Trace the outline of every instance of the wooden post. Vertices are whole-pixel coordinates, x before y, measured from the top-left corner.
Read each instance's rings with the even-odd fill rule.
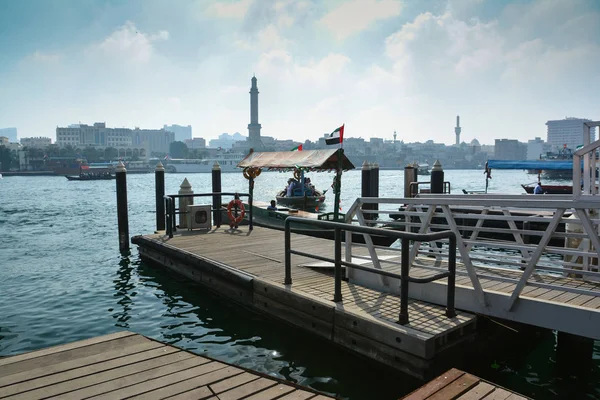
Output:
[[[372,177],[371,172],[371,164],[365,160],[362,165],[361,188],[361,197],[372,197],[371,191],[372,187],[371,180]],[[362,207],[363,210],[372,210],[372,204],[363,204]],[[367,220],[373,219],[372,214],[365,214],[364,217]]]
[[[129,250],[129,240],[128,217],[127,191],[126,174],[126,169],[123,163],[120,160],[116,169],[116,181],[117,203],[118,230],[119,240],[119,247],[121,252]]]
[[[444,172],[441,163],[437,159],[432,167],[431,174],[431,193],[435,193],[439,194],[444,193]]]
[[[375,162],[371,167],[371,197],[379,198],[379,165]],[[372,210],[378,210],[378,204],[373,202],[372,206]],[[372,214],[372,219],[378,219],[378,214]]]
[[[338,164],[336,172],[336,178],[334,188],[335,192],[334,203],[334,221],[339,222],[340,200],[341,181],[342,173],[343,163],[342,159],[344,155],[344,152],[342,148],[339,148],[337,152],[337,158]]]
[[[193,204],[193,197],[180,197],[179,200],[179,228],[187,228],[187,218],[188,206]],[[186,177],[180,186],[179,195],[193,195],[192,187]]]
[[[159,231],[165,230],[165,204],[164,200],[165,190],[165,182],[164,178],[165,170],[163,164],[159,161],[155,169],[155,189],[156,211],[156,230]]]
[[[410,184],[413,182],[416,182],[416,170],[414,166],[414,165],[409,164],[405,166],[404,171],[404,197],[406,198],[410,198],[414,197],[413,193],[411,190]]]
[[[222,193],[221,176],[221,169],[219,164],[216,160],[212,168],[212,193]],[[222,195],[213,195],[213,221],[216,226],[219,227],[221,226],[222,199]]]

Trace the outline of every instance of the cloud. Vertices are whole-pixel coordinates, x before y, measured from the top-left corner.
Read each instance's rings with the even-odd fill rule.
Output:
[[[59,61],[61,57],[59,54],[55,53],[46,53],[38,50],[26,57],[27,60],[38,63],[55,63]]]
[[[157,34],[147,34],[140,31],[133,22],[127,21],[124,25],[120,27],[100,43],[94,46],[106,56],[112,57],[116,60],[126,60],[134,62],[143,63],[148,62],[154,53],[154,42],[161,41],[169,39],[169,32],[164,30],[159,31]]]
[[[216,2],[210,5],[206,10],[206,14],[210,16],[221,18],[243,19],[246,15],[250,6],[254,2],[251,0],[239,0],[237,1],[224,1]]]
[[[368,28],[370,25],[379,20],[386,19],[400,15],[402,5],[400,1],[396,0],[351,0],[344,3],[321,18],[319,23],[331,31],[338,40],[343,40]]]

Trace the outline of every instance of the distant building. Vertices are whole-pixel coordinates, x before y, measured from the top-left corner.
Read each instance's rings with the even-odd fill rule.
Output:
[[[547,152],[549,148],[548,144],[539,137],[535,137],[537,138],[528,141],[527,146],[527,160],[533,160],[540,159],[542,155]]]
[[[0,136],[7,137],[9,142],[17,143],[18,142],[17,135],[17,128],[13,127],[9,127],[11,128],[0,128]]]
[[[163,130],[173,132],[175,135],[175,141],[180,141],[185,143],[186,140],[192,140],[192,129],[191,125],[183,126],[178,125],[174,124],[175,125],[164,125]]]
[[[516,140],[510,139],[496,139],[494,149],[494,158],[501,160],[521,160],[526,159],[527,153],[527,145]]]
[[[584,143],[583,135],[583,123],[592,121],[587,119],[568,117],[562,120],[553,120],[547,121],[547,139],[546,141],[550,147],[549,151],[554,152],[558,152],[564,149],[568,149],[573,152],[576,148]],[[595,141],[596,127],[590,129],[590,142]]]
[[[154,130],[152,129],[139,129],[137,126],[131,133],[132,142],[134,146],[140,146],[146,149],[146,153],[150,155],[164,154],[168,154],[170,150],[170,145],[174,141],[175,133],[161,129]]]
[[[5,136],[0,136],[0,145],[4,145],[5,146],[9,144],[10,142],[9,138]]]
[[[20,142],[24,147],[37,148],[44,148],[52,144],[52,142],[51,138],[45,137],[30,137],[28,138],[22,138],[21,137]]]
[[[189,149],[205,149],[206,147],[206,140],[203,138],[195,137],[197,138],[187,139],[184,142]],[[176,136],[174,137],[177,137],[177,133]]]
[[[242,135],[238,132],[237,132],[232,135],[225,133],[219,135],[218,139],[213,139],[209,141],[209,147],[214,148],[231,149],[235,142],[246,141],[246,137]],[[245,142],[243,147],[247,148],[247,144]]]

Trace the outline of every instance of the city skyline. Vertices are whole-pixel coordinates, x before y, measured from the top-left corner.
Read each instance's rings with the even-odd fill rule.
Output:
[[[159,128],[167,124],[192,125],[195,136],[210,140],[223,133],[245,132],[250,121],[248,91],[252,74],[259,78],[261,135],[299,141],[316,140],[333,127],[345,123],[348,137],[392,139],[395,130],[399,141],[412,142],[431,140],[438,143],[454,144],[456,115],[460,115],[460,140],[468,143],[476,137],[481,144],[493,144],[499,137],[524,141],[547,135],[545,122],[570,116],[598,120],[598,109],[589,100],[588,90],[600,81],[594,69],[600,62],[600,2],[578,0],[567,3],[553,0],[500,2],[473,0],[407,2],[394,0],[308,1],[180,1],[175,8],[161,1],[135,2],[92,1],[67,7],[59,1],[33,1],[2,3],[0,21],[6,34],[0,36],[0,49],[6,61],[0,66],[0,127],[17,127],[20,137],[48,136],[55,140],[55,128],[80,121],[90,124],[104,120],[112,126]]]

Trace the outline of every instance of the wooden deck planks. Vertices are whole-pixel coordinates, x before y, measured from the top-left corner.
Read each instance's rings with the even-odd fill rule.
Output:
[[[499,399],[504,400],[509,398],[512,400],[527,400],[527,398],[518,394],[506,390],[482,379],[454,368],[453,368],[409,394],[401,399],[404,400],[484,400]]]
[[[91,397],[98,399],[128,398],[151,399],[185,399],[237,399],[242,397],[257,400],[274,399],[286,395],[299,399],[315,398],[321,395],[316,392],[298,388],[282,380],[264,376],[238,367],[204,357],[128,332],[121,333],[55,347],[4,359],[0,372],[5,372],[10,366],[36,359],[45,359],[45,365],[30,370],[7,375],[0,381],[0,398],[21,399],[40,399],[55,396],[65,399],[81,399]],[[114,342],[113,346],[119,350],[102,347],[106,342]],[[88,352],[77,351],[88,348]],[[106,348],[106,353],[98,352]],[[89,351],[96,354],[89,355]]]
[[[164,242],[181,250],[215,260],[252,275],[267,282],[282,284],[285,272],[284,263],[283,232],[256,227],[251,234],[232,235],[216,230],[209,234],[185,232],[168,239],[159,235],[148,235],[144,237]],[[344,307],[350,308],[390,322],[396,323],[400,308],[399,296],[370,289],[342,281],[342,291]],[[443,334],[472,322],[475,318],[470,314],[459,312],[458,318],[448,319],[445,315],[445,308],[435,305],[420,302],[420,307],[409,303],[410,323],[404,326],[431,335]],[[327,274],[300,265],[317,261],[303,256],[292,255],[292,288],[332,302],[334,293],[334,281],[331,271]],[[333,241],[306,236],[292,234],[292,248],[332,258]],[[355,252],[356,256],[369,257],[366,247],[359,247]],[[399,256],[396,251],[393,256]],[[433,273],[427,270],[426,274]]]

